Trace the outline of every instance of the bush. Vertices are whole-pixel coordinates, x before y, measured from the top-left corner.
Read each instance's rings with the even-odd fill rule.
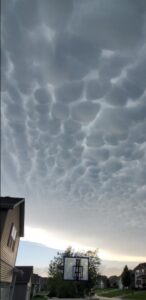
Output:
[[[56,297],[56,291],[55,290],[51,290],[48,294],[47,296],[51,298],[54,297]]]
[[[45,295],[39,294],[36,295],[32,298],[38,298],[38,297],[43,299],[47,299],[45,297]]]

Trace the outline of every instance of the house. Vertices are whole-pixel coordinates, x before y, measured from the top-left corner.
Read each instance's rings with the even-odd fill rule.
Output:
[[[109,287],[109,281],[107,277],[108,276],[100,275],[97,277],[96,287],[99,288],[103,289]]]
[[[118,288],[119,284],[119,277],[114,275],[112,276],[110,276],[109,279],[110,287],[113,288]]]
[[[24,237],[24,220],[25,200],[24,198],[2,197],[0,197],[0,240],[1,244],[0,267],[0,290],[1,300],[10,300],[12,299],[15,281],[15,264],[19,243],[20,237]]]
[[[41,280],[41,290],[47,290],[48,288],[48,277],[42,277]]]
[[[146,289],[146,263],[142,263],[140,264],[134,269],[135,277],[135,288],[140,289]]]
[[[124,287],[122,281],[122,277],[120,275],[118,278],[118,287],[121,291]]]
[[[37,274],[33,274],[32,277],[32,282],[31,295],[34,296],[40,292],[41,291],[42,277],[41,277]]]
[[[17,272],[16,280],[14,290],[13,296],[13,300],[30,300],[31,294],[32,280],[33,270],[33,266],[16,266]]]

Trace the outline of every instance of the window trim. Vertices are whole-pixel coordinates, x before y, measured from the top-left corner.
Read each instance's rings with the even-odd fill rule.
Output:
[[[8,248],[9,248],[13,251],[14,251],[17,237],[17,231],[16,227],[14,223],[12,223],[11,226],[8,240],[7,244]]]

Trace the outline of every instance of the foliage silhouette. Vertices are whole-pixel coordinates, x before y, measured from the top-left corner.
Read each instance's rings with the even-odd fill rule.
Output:
[[[69,247],[64,251],[66,252],[60,253],[58,252],[57,256],[50,262],[49,269],[49,295],[50,297],[69,298],[83,297],[90,294],[92,289],[94,288],[99,274],[100,259],[99,259],[97,250],[93,251],[81,252],[76,252],[70,247]],[[89,277],[88,275],[89,280],[85,282],[83,281],[64,281],[63,276],[63,267],[64,256],[72,257],[77,256],[81,256],[79,257],[85,256],[89,258]]]

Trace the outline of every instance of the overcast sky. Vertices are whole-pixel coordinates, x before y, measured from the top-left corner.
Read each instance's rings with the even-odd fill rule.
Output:
[[[53,248],[58,249],[70,244],[91,248],[97,247],[107,254],[104,258],[117,257],[131,261],[141,261],[146,260],[146,81],[146,0],[141,0],[18,0],[2,0],[2,102],[1,106],[2,116],[2,195],[25,197],[26,201],[26,240],[36,241]]]

